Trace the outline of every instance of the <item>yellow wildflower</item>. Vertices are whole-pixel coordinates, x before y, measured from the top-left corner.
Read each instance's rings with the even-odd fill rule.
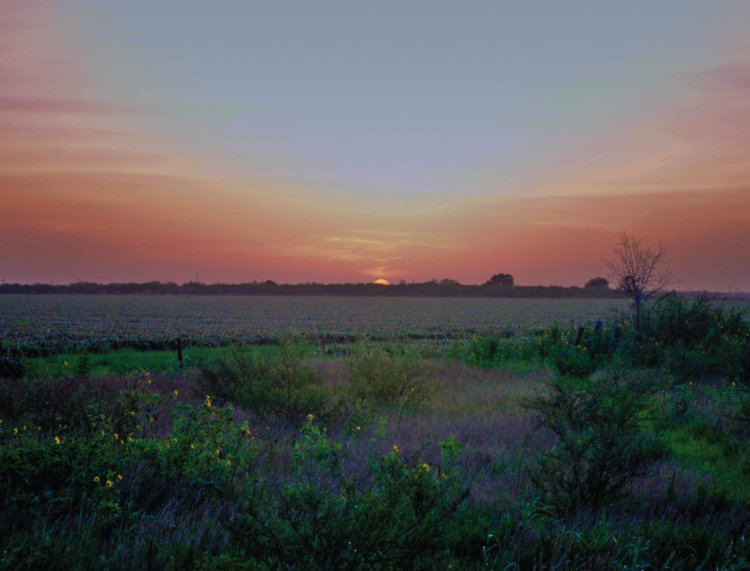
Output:
[[[97,483],[101,480],[100,479],[99,476],[95,476],[93,479],[94,482]]]
[[[117,477],[118,480],[121,481],[122,481],[123,478],[121,474],[118,474]]]
[[[176,388],[173,392],[174,396],[177,397],[178,395],[178,391]]]
[[[107,487],[112,487],[113,483],[112,481],[108,479],[107,481],[106,479],[106,483],[105,483]]]
[[[428,472],[430,471],[430,467],[427,463],[423,463],[422,465],[422,469],[426,472]]]
[[[54,440],[56,445],[60,445],[61,443],[61,441],[59,437],[57,436],[55,436]]]
[[[394,444],[393,449],[395,453],[400,454],[400,450],[398,446]]]
[[[314,415],[312,414],[308,414],[307,416],[307,420],[310,421],[312,421],[314,419]]]

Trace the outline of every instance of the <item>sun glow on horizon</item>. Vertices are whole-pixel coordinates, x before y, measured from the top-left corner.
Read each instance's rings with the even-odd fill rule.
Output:
[[[389,286],[390,284],[387,280],[383,278],[379,278],[372,283],[376,285]]]

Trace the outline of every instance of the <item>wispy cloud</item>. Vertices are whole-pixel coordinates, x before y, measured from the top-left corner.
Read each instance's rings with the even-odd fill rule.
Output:
[[[70,114],[111,113],[119,110],[116,105],[103,101],[97,101],[81,99],[52,98],[13,96],[0,96],[0,113],[5,112],[39,114]]]

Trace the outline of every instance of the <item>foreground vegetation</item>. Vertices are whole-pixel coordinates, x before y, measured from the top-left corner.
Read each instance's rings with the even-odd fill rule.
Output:
[[[637,336],[626,318],[613,316],[602,324],[533,325],[522,329],[508,325],[426,346],[398,336],[332,344],[334,352],[304,337],[257,346],[189,349],[181,369],[173,352],[61,353],[35,356],[6,344],[0,399],[0,566],[8,568],[353,568],[555,569],[746,568],[750,557],[746,535],[750,517],[750,325],[739,310],[667,296],[644,313]]]

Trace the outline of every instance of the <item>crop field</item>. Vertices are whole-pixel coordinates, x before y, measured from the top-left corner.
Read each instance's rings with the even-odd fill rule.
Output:
[[[160,349],[171,347],[178,336],[188,346],[215,346],[231,344],[262,344],[282,338],[319,342],[361,339],[380,340],[430,339],[435,341],[461,339],[476,335],[487,335],[510,329],[523,332],[554,324],[586,323],[614,318],[629,307],[626,300],[610,300],[410,298],[242,296],[158,296],[0,295],[0,341],[22,347],[29,355],[84,351],[101,352],[117,348]]]

